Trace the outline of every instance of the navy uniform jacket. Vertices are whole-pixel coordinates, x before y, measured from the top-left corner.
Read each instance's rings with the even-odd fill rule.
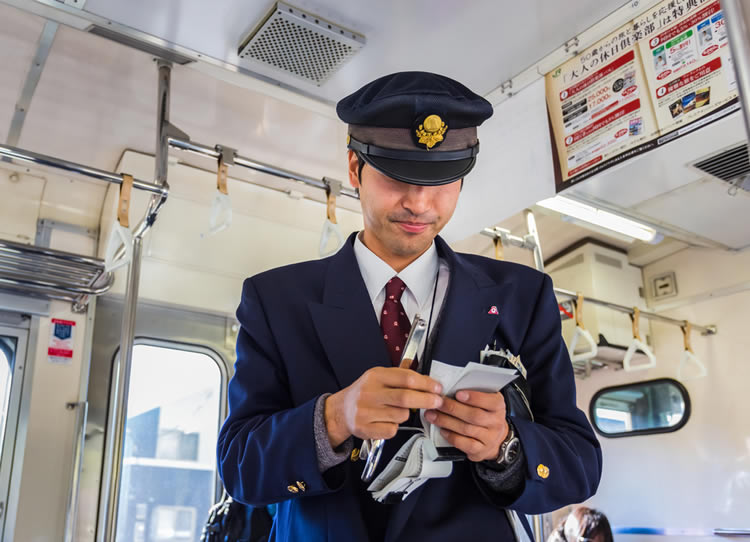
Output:
[[[218,468],[227,491],[237,500],[256,506],[279,503],[272,540],[300,542],[368,540],[368,506],[359,505],[367,485],[359,480],[364,461],[347,461],[321,474],[318,467],[313,427],[314,409],[318,396],[347,387],[371,367],[391,365],[382,334],[353,252],[353,234],[338,253],[326,259],[295,264],[265,272],[246,280],[237,316],[241,324],[234,376],[228,386],[229,415],[220,432],[218,443]],[[522,493],[512,500],[488,490],[469,461],[455,463],[450,478],[430,480],[402,502],[391,507],[385,541],[407,540],[454,541],[513,540],[503,506],[527,514],[545,513],[586,499],[596,491],[601,475],[601,449],[585,416],[576,406],[572,367],[561,334],[559,311],[549,277],[531,268],[472,255],[456,254],[438,236],[437,251],[450,265],[450,280],[431,358],[458,365],[479,360],[479,351],[495,342],[519,355],[528,372],[535,421],[513,420],[524,449],[526,478]],[[494,305],[500,314],[489,314]]]

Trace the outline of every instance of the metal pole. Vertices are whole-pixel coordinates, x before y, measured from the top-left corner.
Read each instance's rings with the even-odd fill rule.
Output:
[[[122,323],[120,354],[117,370],[114,374],[114,400],[111,404],[107,427],[107,444],[105,450],[106,469],[102,488],[103,500],[100,506],[100,512],[106,515],[103,531],[104,541],[114,542],[116,537],[118,504],[122,474],[122,456],[128,393],[131,368],[142,251],[143,236],[152,226],[159,210],[166,200],[168,193],[168,146],[169,132],[173,128],[169,121],[169,102],[171,75],[171,64],[160,59],[157,63],[158,75],[157,131],[155,155],[155,180],[163,189],[162,195],[152,197],[144,219],[135,227],[133,241],[133,256],[129,268]],[[123,246],[119,252],[125,252]]]
[[[531,210],[526,210],[525,215],[527,223],[528,236],[532,238],[534,242],[533,254],[534,256],[535,266],[540,272],[544,272],[544,264],[540,240],[534,215]]]
[[[589,297],[585,297],[584,302],[590,303],[606,307],[613,310],[628,314],[633,314],[633,307],[629,307]],[[681,327],[685,325],[685,321],[667,317],[654,313],[642,311],[640,313],[641,317]],[[713,335],[718,332],[716,326],[702,326],[691,323],[693,329],[699,331],[704,335]],[[554,288],[554,292],[558,295],[573,298],[577,298],[577,293],[572,291],[566,290],[559,288]]]
[[[88,401],[82,401],[80,402],[73,402],[65,404],[68,410],[76,410],[76,421],[75,434],[76,440],[74,448],[73,465],[70,483],[70,491],[66,509],[65,542],[73,542],[75,528],[77,517],[77,510],[80,480],[80,475],[85,436],[85,431],[88,409]],[[89,360],[84,360],[85,364]]]
[[[6,145],[0,145],[0,161],[4,161],[12,163],[19,161],[36,165],[55,169],[84,176],[118,185],[122,183],[122,175],[49,156]],[[164,188],[159,185],[135,179],[134,178],[133,186],[138,189],[148,191],[160,195],[164,192]]]
[[[171,63],[160,59],[157,60],[158,78],[157,123],[155,165],[154,181],[161,186],[165,185],[167,181],[168,163],[168,142],[170,123],[170,100],[171,78]]]
[[[234,165],[241,166],[256,171],[278,177],[303,183],[318,188],[327,189],[327,185],[324,180],[311,177],[288,170],[260,162],[246,157],[234,156]],[[210,147],[202,144],[171,137],[169,140],[169,145],[176,149],[194,153],[206,157],[218,160],[221,153],[217,147]],[[355,190],[348,188],[342,188],[341,194],[358,200],[358,196]]]
[[[128,276],[121,330],[121,345],[116,369],[113,373],[114,381],[114,400],[111,406],[107,426],[107,441],[106,452],[109,459],[108,486],[102,488],[108,491],[107,505],[102,511],[106,513],[105,538],[106,542],[114,542],[116,534],[118,503],[122,473],[122,456],[125,425],[135,329],[137,300],[139,286],[142,250],[142,239],[136,236],[133,240],[133,258],[129,265]]]
[[[532,521],[532,527],[534,535],[536,542],[545,542],[546,539],[545,536],[543,519],[543,515],[534,515]]]
[[[746,0],[721,0],[721,6],[724,12],[731,53],[736,76],[738,91],[740,98],[746,130],[746,134],[750,140],[750,37],[748,33],[750,26],[750,7]]]

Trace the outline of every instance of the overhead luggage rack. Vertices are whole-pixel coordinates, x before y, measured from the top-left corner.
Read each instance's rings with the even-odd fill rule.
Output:
[[[104,260],[51,249],[0,240],[0,289],[8,290],[47,299],[54,299],[74,302],[74,307],[82,311],[89,296],[96,296],[106,293],[113,285],[113,273],[105,273]]]

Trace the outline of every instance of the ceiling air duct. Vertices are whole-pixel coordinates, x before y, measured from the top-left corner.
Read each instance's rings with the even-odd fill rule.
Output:
[[[748,147],[746,141],[736,145],[700,159],[690,164],[695,169],[714,178],[731,184],[732,185],[750,192],[750,161],[748,157]]]
[[[316,15],[299,9],[283,2],[277,2],[264,18],[242,41],[239,48],[240,63],[251,69],[253,62],[260,62],[276,71],[299,78],[319,86],[325,83],[343,64],[363,47],[365,43],[364,36],[335,24]]]

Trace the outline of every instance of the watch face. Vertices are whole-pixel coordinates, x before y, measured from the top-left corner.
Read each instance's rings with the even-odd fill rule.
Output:
[[[520,440],[517,438],[513,438],[508,444],[505,449],[504,455],[505,463],[511,463],[515,461],[519,455],[520,449]]]

